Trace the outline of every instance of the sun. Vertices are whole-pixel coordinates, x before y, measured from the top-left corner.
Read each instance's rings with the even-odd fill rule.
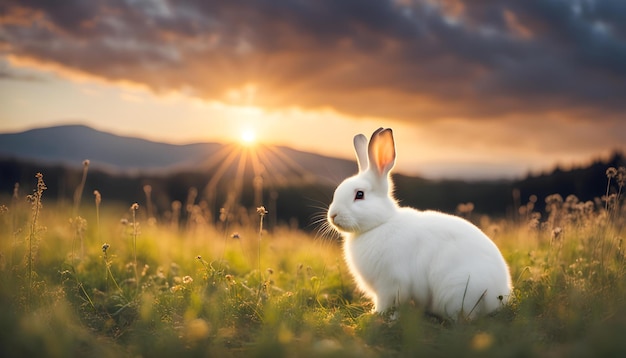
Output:
[[[256,134],[254,131],[247,129],[248,130],[244,130],[241,134],[241,140],[242,144],[249,146],[254,144],[256,141]]]

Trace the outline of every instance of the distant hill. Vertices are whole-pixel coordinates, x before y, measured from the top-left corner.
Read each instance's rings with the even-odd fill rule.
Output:
[[[167,174],[178,171],[200,171],[210,170],[210,166],[219,166],[221,162],[216,162],[215,157],[217,153],[236,150],[235,144],[203,143],[177,145],[157,142],[136,138],[116,135],[98,130],[82,125],[66,125],[60,126],[34,129],[18,133],[8,133],[0,134],[0,157],[51,165],[62,165],[79,168],[85,159],[90,160],[90,167],[109,171],[115,174]],[[279,146],[258,146],[259,158],[266,170],[272,170],[271,175],[289,180],[293,176],[306,177],[311,180],[320,180],[335,183],[356,172],[356,164],[352,161],[327,157]],[[217,159],[226,160],[226,155]],[[232,160],[239,161],[239,157]]]
[[[184,168],[200,161],[206,156],[216,152],[222,146],[214,143],[203,143],[184,145],[174,145],[155,142],[136,138],[120,136],[100,131],[81,125],[66,125],[62,126],[34,129],[18,133],[0,134],[0,155],[21,159],[25,159],[52,164],[80,165],[84,159],[89,159],[94,166],[115,171],[168,170],[174,168]]]

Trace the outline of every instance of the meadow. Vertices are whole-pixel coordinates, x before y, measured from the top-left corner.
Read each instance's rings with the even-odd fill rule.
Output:
[[[37,174],[31,188],[22,188],[0,197],[0,351],[2,357],[44,356],[49,357],[95,356],[194,357],[265,356],[280,357],[483,356],[506,357],[573,357],[626,356],[626,265],[624,233],[626,207],[623,200],[625,169],[607,168],[606,196],[584,203],[573,196],[528,197],[513,216],[487,217],[474,212],[472,204],[459,205],[459,213],[480,226],[499,246],[510,267],[515,289],[510,303],[496,314],[470,322],[452,322],[429,316],[414,304],[399,307],[399,319],[370,314],[371,304],[358,293],[344,263],[337,237],[322,230],[318,235],[283,226],[267,231],[263,225],[267,212],[264,207],[220,212],[216,221],[200,203],[173,203],[168,215],[154,215],[149,201],[128,206],[109,202],[98,193],[78,193],[73,202],[46,198],[45,176]],[[545,212],[535,211],[538,201],[545,201]]]

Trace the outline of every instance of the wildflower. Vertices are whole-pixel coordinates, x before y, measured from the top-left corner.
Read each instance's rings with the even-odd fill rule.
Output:
[[[617,174],[618,173],[616,168],[612,167],[609,167],[606,171],[606,175],[608,179],[614,178]]]
[[[193,283],[193,278],[190,276],[187,275],[182,278],[183,285],[184,283],[185,285]]]
[[[571,194],[567,196],[565,200],[565,204],[570,208],[575,206],[579,201],[578,197],[575,195]]]
[[[553,240],[558,240],[563,231],[561,227],[557,227],[552,230],[552,236]]]
[[[532,212],[534,213],[531,213],[529,222],[528,224],[531,229],[536,229],[539,227],[541,216],[541,214],[537,212]]]
[[[139,206],[138,203],[134,203],[132,204],[130,209],[133,210],[138,210]]]
[[[110,246],[108,243],[104,243],[102,246],[102,250],[105,254]]]
[[[120,224],[124,226],[128,225],[128,219],[124,218],[123,217],[120,221]]]
[[[559,194],[553,194],[546,197],[545,201],[548,207],[549,206],[559,206],[563,203],[563,199],[561,195]]]
[[[236,239],[240,239],[240,236],[238,232],[236,232],[232,234],[231,237],[231,238]]]
[[[37,178],[37,192],[42,192],[42,191],[47,189],[47,188],[43,180],[43,174],[39,172],[34,176]]]
[[[159,268],[157,273],[157,277],[164,280],[165,276],[164,272],[162,268]]]
[[[602,202],[603,200],[606,204],[605,209],[609,209],[610,206],[611,208],[613,204],[614,206],[614,202],[617,197],[618,196],[614,193],[607,196],[602,196]]]
[[[617,181],[619,186],[622,187],[626,184],[626,167],[619,167],[618,171],[617,172]]]
[[[99,205],[101,202],[101,195],[99,191],[95,189],[93,193],[95,197],[95,201],[96,205]]]
[[[90,163],[90,160],[86,159],[88,160],[84,160],[83,162],[83,166],[85,167],[88,167]]]
[[[260,206],[256,208],[257,214],[258,214],[262,217],[269,213],[268,212],[264,206]]]
[[[202,256],[200,255],[199,255],[195,258],[198,260],[202,260]]]
[[[271,268],[267,268],[267,271],[269,275],[272,275],[274,272],[275,271]]]

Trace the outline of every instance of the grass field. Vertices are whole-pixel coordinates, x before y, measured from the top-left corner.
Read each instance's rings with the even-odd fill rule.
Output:
[[[394,320],[368,313],[372,305],[359,295],[343,261],[340,244],[328,237],[318,237],[294,229],[278,228],[269,233],[262,229],[263,211],[231,216],[225,213],[217,225],[209,225],[201,206],[185,207],[176,202],[171,214],[153,220],[144,206],[120,207],[94,195],[79,206],[47,199],[43,176],[33,188],[20,190],[33,193],[27,197],[8,193],[0,203],[0,354],[4,357],[48,356],[53,357],[92,356],[100,357],[247,356],[326,356],[349,357],[414,356],[577,357],[626,356],[626,268],[624,232],[626,208],[622,197],[625,172],[608,170],[607,197],[585,203],[571,197],[530,198],[513,219],[489,219],[464,209],[464,214],[481,227],[501,249],[511,269],[516,294],[509,306],[492,316],[472,322],[448,322],[426,315],[415,305],[400,306],[400,319]],[[536,200],[546,200],[548,211],[542,214],[532,210]],[[190,220],[179,223],[177,210],[190,212]]]

